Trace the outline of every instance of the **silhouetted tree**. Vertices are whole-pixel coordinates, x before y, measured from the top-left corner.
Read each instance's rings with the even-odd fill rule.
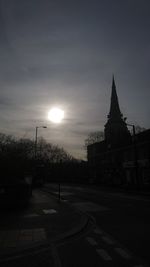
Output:
[[[139,133],[145,131],[147,129],[138,125],[136,125],[135,128],[135,133]]]
[[[93,144],[97,142],[100,142],[104,140],[104,132],[102,131],[97,131],[89,133],[87,138],[85,140],[85,148],[87,148],[87,146]]]
[[[26,139],[17,139],[10,135],[5,135],[7,134],[0,133],[0,157],[1,171],[2,177],[9,177],[9,179],[12,179],[12,177],[22,176],[25,172],[31,172],[35,165],[40,164],[47,165],[54,163],[61,164],[65,162],[71,162],[76,160],[62,148],[56,145],[46,142],[43,138],[39,138],[38,140],[37,149],[37,155],[35,160],[35,144],[34,140]]]
[[[54,145],[50,143],[46,142],[46,140],[42,138],[39,138],[37,146],[37,158],[44,161],[52,163],[68,162],[75,160],[73,157],[62,148],[57,145]]]

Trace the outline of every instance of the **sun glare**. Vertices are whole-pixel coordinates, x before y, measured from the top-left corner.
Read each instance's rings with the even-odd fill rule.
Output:
[[[63,120],[64,116],[64,111],[62,109],[58,108],[54,107],[56,108],[52,108],[48,113],[48,118],[51,122],[55,123],[59,123]]]

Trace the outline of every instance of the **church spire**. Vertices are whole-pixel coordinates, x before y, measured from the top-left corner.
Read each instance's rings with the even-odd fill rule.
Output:
[[[110,107],[110,111],[108,115],[108,119],[106,124],[105,125],[105,140],[108,146],[115,147],[119,145],[127,144],[130,140],[130,134],[128,130],[127,125],[120,110],[118,98],[116,90],[116,88],[114,76],[113,75],[112,84],[111,100]]]
[[[117,120],[122,118],[122,114],[120,110],[118,98],[116,90],[116,86],[114,76],[113,74],[112,85],[111,99],[110,110],[108,117],[110,119],[114,120],[118,119]]]

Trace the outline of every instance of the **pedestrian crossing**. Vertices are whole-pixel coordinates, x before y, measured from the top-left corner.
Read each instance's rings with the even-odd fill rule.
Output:
[[[147,265],[142,260],[137,257],[131,252],[127,250],[124,246],[117,241],[111,236],[102,229],[98,227],[96,227],[86,236],[85,237],[85,242],[90,246],[91,246],[95,253],[99,259],[100,263],[102,262],[107,263],[111,266],[115,266],[138,267],[147,267]],[[88,213],[101,212],[99,213],[112,211],[112,208],[105,205],[97,204],[97,203],[86,200],[82,200],[81,202],[74,192],[66,191],[62,190],[61,195],[61,196],[65,197],[65,200],[70,202],[71,205],[78,209],[82,212]],[[140,198],[139,197],[125,196],[121,194],[120,193],[119,197],[127,199],[140,200]],[[111,197],[113,195],[117,195],[114,193],[106,193],[108,194],[104,196],[107,198]],[[89,190],[84,190],[85,194]],[[108,265],[103,264],[102,266],[106,266]],[[100,266],[102,265],[93,265],[96,266]],[[93,193],[93,190],[91,190],[91,193]],[[119,262],[119,265],[116,264]],[[80,190],[80,188],[77,189]]]
[[[112,264],[108,266],[117,266],[117,261],[122,262],[122,266],[133,267],[146,267],[146,265],[145,265],[133,255],[134,254],[130,252],[125,248],[117,241],[112,237],[101,229],[97,227],[96,226],[85,239],[88,243],[91,246],[95,248],[95,251],[100,258],[100,261],[108,262],[112,262]]]

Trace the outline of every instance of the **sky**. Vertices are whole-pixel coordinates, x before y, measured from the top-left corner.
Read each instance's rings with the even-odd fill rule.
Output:
[[[38,136],[42,136],[47,141],[62,147],[73,156],[80,159],[86,159],[86,151],[84,147],[84,141],[90,132],[97,131],[103,131],[109,113],[111,92],[112,76],[114,74],[121,112],[126,117],[128,122],[146,128],[150,128],[150,73],[150,0],[37,0],[0,0],[0,132],[23,138],[35,138],[35,126],[47,125],[47,129],[38,128]],[[62,108],[66,114],[62,123],[56,125],[48,120],[48,111],[54,106]]]

